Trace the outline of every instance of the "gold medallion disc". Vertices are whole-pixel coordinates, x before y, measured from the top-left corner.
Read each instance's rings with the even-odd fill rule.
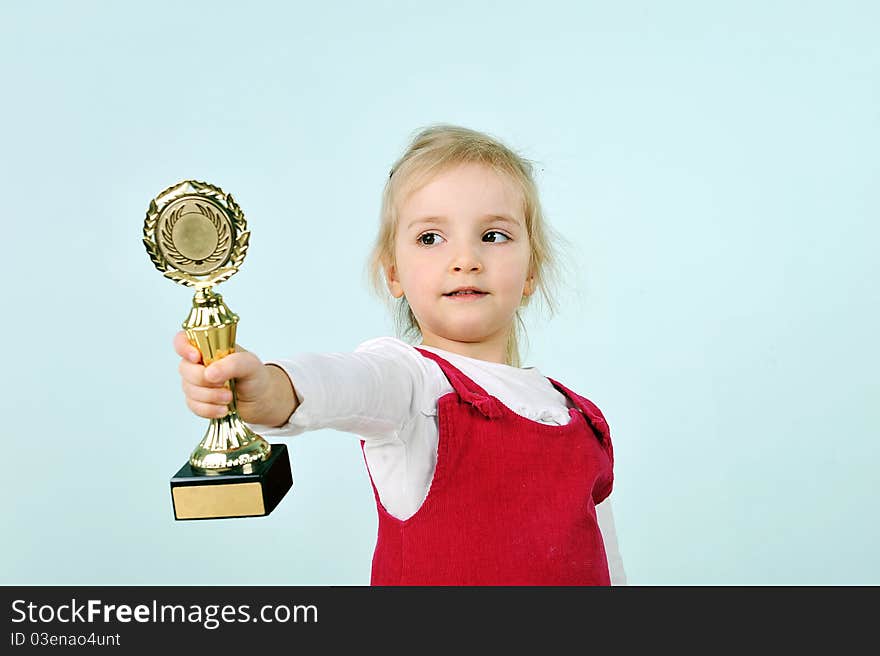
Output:
[[[181,284],[198,288],[207,288],[227,279],[239,269],[246,253],[249,235],[243,213],[233,198],[214,185],[192,180],[185,180],[165,190],[151,202],[145,220],[143,242],[155,266],[169,278]]]
[[[198,196],[185,196],[170,203],[159,215],[157,231],[159,249],[169,264],[178,270],[193,275],[204,275],[222,267],[229,259],[233,244],[233,228],[231,220],[222,209],[209,200]]]

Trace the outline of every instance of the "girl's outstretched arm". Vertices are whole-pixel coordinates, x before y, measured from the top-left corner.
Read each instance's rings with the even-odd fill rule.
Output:
[[[359,438],[375,444],[390,439],[400,439],[400,430],[418,413],[436,405],[436,391],[425,359],[410,346],[390,337],[364,341],[354,352],[303,352],[291,357],[268,361],[268,365],[275,366],[280,374],[288,376],[296,398],[296,411],[281,418],[289,406],[282,405],[272,418],[281,420],[283,424],[266,424],[262,422],[249,422],[258,434],[291,437],[304,432],[328,428],[355,435]]]

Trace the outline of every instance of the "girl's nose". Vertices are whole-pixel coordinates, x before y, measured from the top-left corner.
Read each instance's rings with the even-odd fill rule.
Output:
[[[465,270],[468,271],[479,271],[483,268],[479,258],[471,251],[465,251],[460,253],[453,259],[451,269],[458,272]]]

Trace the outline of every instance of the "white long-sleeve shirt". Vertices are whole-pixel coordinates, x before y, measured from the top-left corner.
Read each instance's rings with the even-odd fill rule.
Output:
[[[369,471],[382,504],[393,517],[403,520],[415,514],[427,496],[437,462],[438,432],[437,402],[440,397],[454,390],[436,362],[418,353],[413,346],[393,337],[380,337],[362,342],[353,352],[303,353],[289,358],[266,361],[282,368],[292,381],[300,405],[284,426],[274,427],[252,424],[253,430],[264,436],[293,436],[312,430],[329,428],[353,434],[364,440],[364,453]],[[441,356],[516,413],[541,423],[563,425],[569,421],[571,403],[534,367],[519,368],[464,356],[433,347],[419,346]],[[597,505],[597,519],[604,539],[612,585],[625,585],[626,579],[619,550],[611,505],[609,498]]]

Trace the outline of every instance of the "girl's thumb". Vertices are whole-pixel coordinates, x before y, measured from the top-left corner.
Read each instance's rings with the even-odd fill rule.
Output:
[[[204,374],[206,380],[217,383],[225,380],[223,368],[217,363],[212,363],[205,369]]]
[[[204,374],[206,379],[210,382],[219,383],[234,378],[239,378],[251,374],[254,369],[252,359],[248,354],[243,356],[240,352],[230,354],[206,367]]]

